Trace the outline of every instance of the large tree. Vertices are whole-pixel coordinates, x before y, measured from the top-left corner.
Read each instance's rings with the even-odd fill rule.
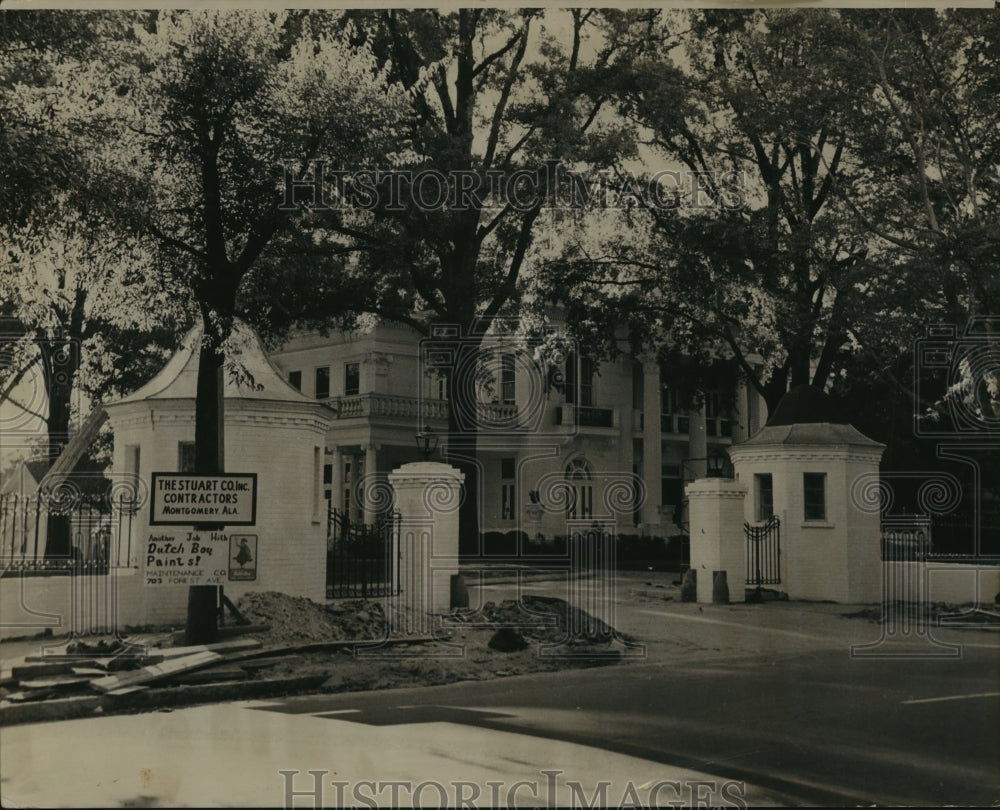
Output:
[[[353,250],[357,255],[342,283],[349,284],[359,309],[410,324],[425,335],[433,323],[456,325],[461,331],[452,367],[446,371],[449,401],[448,457],[464,472],[466,494],[459,513],[462,552],[476,553],[479,541],[477,439],[478,409],[476,356],[481,356],[484,339],[500,318],[516,315],[523,287],[523,269],[553,188],[550,170],[558,160],[572,167],[609,166],[634,149],[627,122],[612,122],[605,116],[615,75],[636,55],[630,46],[645,42],[635,33],[649,14],[574,9],[563,12],[469,8],[446,13],[435,10],[358,12],[351,17],[354,33],[369,44],[389,71],[410,92],[416,112],[410,132],[417,161],[373,168],[429,170],[447,178],[449,203],[434,200],[436,189],[431,185],[426,205],[415,199],[407,183],[395,195],[385,180],[365,222],[346,220],[341,213],[309,212],[316,234],[327,234],[320,247],[336,255]],[[510,180],[519,177],[516,201],[504,195]],[[477,191],[462,196],[463,186]]]
[[[179,294],[192,296],[204,326],[196,400],[196,472],[224,472],[222,388],[226,354],[234,317],[241,314],[242,290],[256,264],[267,260],[295,223],[281,206],[284,192],[282,165],[287,160],[306,163],[319,156],[342,163],[391,152],[398,143],[396,128],[409,109],[404,94],[380,71],[369,51],[333,30],[322,15],[301,12],[171,11],[147,14],[130,36],[109,42],[95,82],[104,82],[93,121],[106,134],[105,149],[93,155],[98,167],[89,192],[130,229],[158,243],[159,257]],[[215,588],[193,588],[190,601],[188,634],[191,639],[214,634]],[[255,312],[244,312],[253,324]]]
[[[880,334],[858,340],[865,353],[890,357],[907,351],[928,325],[950,324],[960,336],[971,318],[1000,315],[1000,126],[1000,18],[994,13],[971,10],[882,11],[860,13],[848,18],[857,46],[857,72],[872,88],[859,134],[864,152],[863,177],[877,192],[855,201],[858,218],[880,240],[891,245],[925,293],[914,310],[913,329]],[[885,363],[874,370],[914,398],[918,412],[931,421],[946,419],[953,400],[965,399],[959,406],[988,419],[1000,419],[1000,372],[995,366],[967,374],[960,370],[937,390],[911,390],[909,374],[896,374]],[[981,333],[974,340],[998,342],[997,328],[991,335]]]
[[[74,411],[74,402],[91,405],[139,383],[162,359],[163,350],[184,318],[183,306],[162,298],[163,284],[148,254],[150,245],[122,231],[107,214],[89,203],[86,182],[96,141],[87,124],[95,86],[86,80],[88,63],[100,55],[103,40],[124,35],[135,15],[98,13],[65,14],[42,12],[4,12],[0,18],[0,82],[3,86],[0,134],[0,242],[0,310],[4,343],[0,382],[0,403],[27,439],[41,423],[45,437],[41,454],[51,461],[60,455],[70,437],[72,420],[87,416]],[[69,524],[66,519],[50,519],[45,556],[66,556],[70,550]]]
[[[855,151],[857,122],[867,85],[849,79],[855,44],[838,15],[769,10],[750,13],[704,11],[692,14],[677,51],[652,53],[618,91],[619,112],[647,128],[652,152],[682,174],[682,192],[674,207],[654,205],[635,213],[638,228],[602,240],[580,239],[549,270],[549,287],[575,311],[601,312],[612,299],[619,320],[632,319],[633,330],[655,345],[697,357],[730,356],[772,409],[791,384],[827,385],[838,369],[839,357],[871,308],[902,292],[890,258],[855,219],[846,198],[860,194]]]

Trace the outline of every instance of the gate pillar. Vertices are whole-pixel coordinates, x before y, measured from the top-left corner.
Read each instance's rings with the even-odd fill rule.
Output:
[[[690,566],[696,577],[696,597],[698,602],[724,601],[719,587],[712,587],[721,578],[723,571],[730,588],[729,597],[742,602],[745,597],[743,587],[746,577],[746,565],[744,525],[744,500],[749,488],[737,480],[722,478],[705,478],[689,483],[685,489],[688,500],[690,535]]]
[[[427,461],[406,464],[389,474],[388,479],[394,491],[396,507],[400,515],[399,533],[400,541],[400,580],[401,598],[414,609],[425,614],[448,612],[451,606],[451,577],[459,573],[459,507],[464,474],[448,464]]]

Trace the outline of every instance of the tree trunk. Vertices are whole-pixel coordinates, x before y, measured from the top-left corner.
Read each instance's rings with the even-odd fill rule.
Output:
[[[218,336],[210,334],[208,318],[203,318],[205,331],[200,349],[195,410],[195,473],[200,474],[218,474],[224,472],[224,358]],[[189,645],[211,643],[218,639],[219,587],[210,585],[189,586],[185,641]],[[212,530],[213,526],[195,526],[203,530]]]
[[[778,404],[786,392],[788,387],[788,372],[786,368],[781,368],[774,370],[767,382],[763,386],[763,394],[768,410],[768,418],[770,419],[774,414]]]
[[[48,461],[50,466],[58,459],[69,440],[70,413],[73,387],[80,360],[77,341],[70,339],[56,346],[40,340],[40,347],[44,356],[48,399],[47,442]],[[71,534],[71,514],[49,514],[46,524],[46,539],[44,555],[46,559],[68,557],[72,552]]]

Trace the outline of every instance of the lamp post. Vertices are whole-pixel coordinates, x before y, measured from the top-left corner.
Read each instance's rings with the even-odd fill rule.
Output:
[[[707,459],[707,471],[708,477],[719,478],[726,477],[725,472],[728,461],[726,454],[719,448],[713,448]]]
[[[416,434],[415,438],[418,450],[421,454],[424,461],[429,461],[436,450],[438,445],[438,437],[429,427],[426,430]]]

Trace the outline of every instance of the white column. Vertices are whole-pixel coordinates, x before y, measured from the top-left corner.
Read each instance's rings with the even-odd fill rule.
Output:
[[[338,446],[332,446],[331,451],[332,474],[331,479],[331,499],[330,503],[331,507],[340,511],[344,511],[345,505],[343,502],[343,454],[342,449]]]
[[[643,432],[643,452],[642,477],[646,487],[646,500],[642,508],[642,521],[648,524],[658,524],[660,520],[658,509],[661,505],[662,453],[660,415],[660,392],[661,384],[658,363],[645,363],[644,367]]]
[[[396,507],[400,514],[401,559],[400,564],[401,602],[429,614],[447,612],[451,606],[451,577],[459,572],[459,514],[460,492],[464,474],[450,465],[437,462],[416,462],[404,465],[387,476],[394,491]]]
[[[695,480],[703,478],[707,475],[707,436],[704,404],[700,409],[689,411],[689,459],[694,460],[687,466]]]
[[[745,601],[746,563],[745,535],[743,527],[744,517],[744,499],[749,489],[747,485],[733,479],[717,478],[705,478],[690,483],[685,488],[689,504],[691,570],[696,571],[697,602],[712,602],[714,572],[725,570],[731,601]]]
[[[375,496],[376,490],[374,477],[376,473],[376,448],[374,444],[368,444],[365,448],[364,477],[362,481],[363,488],[362,493],[364,513],[363,521],[367,524],[374,523],[376,519],[375,504]]]

